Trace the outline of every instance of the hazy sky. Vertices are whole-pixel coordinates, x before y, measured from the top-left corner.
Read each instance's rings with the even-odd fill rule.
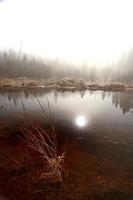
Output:
[[[133,0],[5,0],[0,2],[0,48],[12,48],[19,51],[21,40],[22,42],[22,50],[28,53],[54,58],[55,57],[71,61],[80,62],[87,61],[93,63],[98,63],[102,64],[116,59],[124,52],[132,47],[133,47],[133,28],[132,24],[133,16]]]

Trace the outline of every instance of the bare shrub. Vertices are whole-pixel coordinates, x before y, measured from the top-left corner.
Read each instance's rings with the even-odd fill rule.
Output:
[[[41,108],[44,115],[44,117],[48,117],[45,119],[49,119],[50,123],[50,128],[48,129],[44,128],[42,124],[39,121],[31,119],[29,119],[31,118],[26,116],[26,120],[21,126],[21,131],[23,135],[23,140],[27,146],[39,153],[40,158],[42,158],[44,162],[44,168],[39,177],[39,179],[47,179],[51,177],[57,181],[62,181],[62,173],[63,169],[62,165],[64,161],[64,159],[65,153],[61,153],[63,154],[59,156],[57,152],[57,137],[52,119],[53,119],[52,116],[49,102],[47,97],[48,109],[48,114],[50,115],[46,116],[46,113],[42,105],[37,97],[35,96]]]

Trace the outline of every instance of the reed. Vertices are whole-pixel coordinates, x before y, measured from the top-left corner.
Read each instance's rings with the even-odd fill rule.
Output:
[[[36,95],[35,96],[35,97],[42,110],[44,119],[50,122],[50,128],[48,129],[43,126],[39,121],[31,119],[27,114],[23,104],[22,103],[24,111],[24,112],[26,116],[26,119],[21,126],[21,131],[23,135],[23,140],[26,145],[38,153],[38,154],[41,160],[42,158],[44,162],[44,170],[40,178],[42,179],[49,175],[50,177],[52,176],[58,181],[62,181],[63,161],[64,163],[65,152],[64,152],[60,155],[58,155],[57,148],[57,136],[55,131],[55,127],[54,125],[52,112],[51,110],[49,101],[46,95],[46,99],[48,108],[48,115],[44,108]]]

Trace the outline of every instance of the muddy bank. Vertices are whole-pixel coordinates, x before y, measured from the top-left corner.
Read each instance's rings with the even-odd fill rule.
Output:
[[[132,144],[125,143],[127,144],[116,143],[118,144],[109,143],[105,140],[98,142],[94,137],[91,141],[89,137],[89,143],[86,144],[84,140],[74,140],[70,140],[64,143],[60,148],[60,150],[65,149],[66,154],[65,165],[64,163],[65,170],[65,174],[63,184],[57,184],[57,182],[52,184],[44,184],[44,181],[40,180],[38,171],[43,170],[42,161],[37,159],[37,154],[33,151],[26,147],[20,140],[10,137],[8,138],[1,138],[0,143],[0,183],[1,193],[7,197],[11,200],[16,199],[22,200],[29,199],[39,200],[43,199],[54,200],[90,200],[92,199],[97,200],[104,199],[111,200],[115,199],[122,200],[128,200],[133,198],[133,179],[132,181],[133,174],[132,170],[133,166],[132,149],[133,151]],[[88,148],[85,147],[87,144]]]
[[[102,130],[97,136],[95,132],[91,132],[84,137],[72,137],[63,135],[65,129],[55,131],[58,135],[58,155],[65,151],[65,157],[63,165],[64,172],[63,175],[63,181],[61,184],[52,180],[52,185],[50,176],[44,176],[44,167],[46,166],[42,158],[38,157],[38,153],[29,147],[18,137],[19,129],[17,129],[7,135],[0,135],[0,188],[1,194],[12,200],[16,199],[23,200],[45,200],[43,199],[52,200],[98,200],[102,199],[111,200],[117,199],[118,200],[128,200],[133,198],[133,155],[133,142],[132,137],[127,137],[126,134],[119,136],[117,130],[114,135],[112,134],[108,135],[106,131],[104,134]],[[72,129],[66,130],[68,133],[72,134]],[[1,131],[5,128],[3,127]]]
[[[36,79],[31,79],[20,77],[22,78],[12,79],[0,79],[0,88],[39,88],[50,89],[54,89],[60,91],[77,91],[90,90],[94,90],[113,91],[133,91],[133,84],[129,84],[113,83],[92,83],[88,81],[81,79],[77,77],[66,77],[62,79],[58,80],[55,81],[55,80]]]
[[[1,138],[0,145],[0,193],[10,200],[19,199],[19,200],[32,199],[36,200],[49,199],[56,199],[57,193],[61,185],[61,182],[56,179],[57,178],[48,171],[48,168],[46,172],[46,163],[43,162],[43,159],[38,158],[38,156],[36,152],[31,150],[31,149],[26,147],[24,143],[16,138],[13,138],[10,137],[6,138]]]

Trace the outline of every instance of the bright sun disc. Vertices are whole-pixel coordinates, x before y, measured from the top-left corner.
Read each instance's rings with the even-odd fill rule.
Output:
[[[86,124],[86,120],[84,116],[78,116],[76,119],[76,125],[80,127],[84,127]]]

